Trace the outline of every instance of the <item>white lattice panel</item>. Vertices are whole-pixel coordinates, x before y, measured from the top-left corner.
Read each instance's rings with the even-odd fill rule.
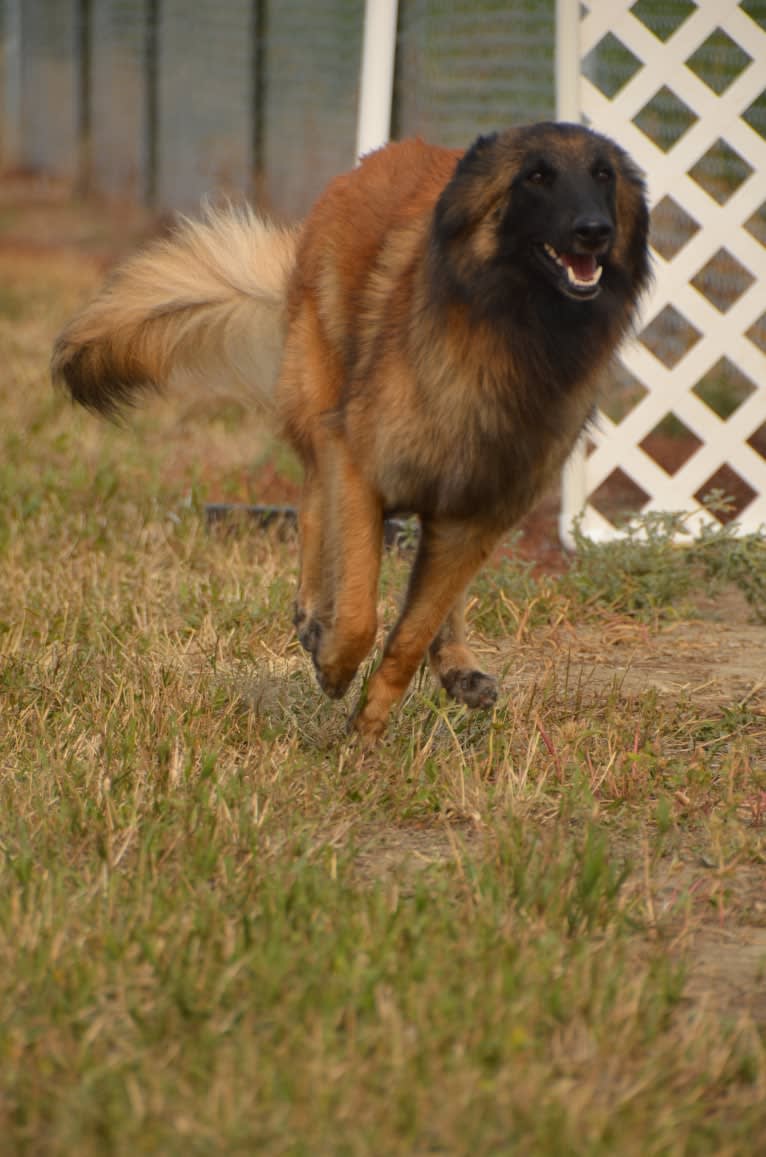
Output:
[[[655,284],[644,306],[637,336],[624,347],[622,356],[626,403],[615,412],[607,405],[593,432],[591,453],[578,452],[565,473],[562,536],[571,542],[571,519],[584,508],[582,529],[594,539],[614,536],[614,490],[628,485],[635,510],[692,511],[691,527],[711,520],[699,501],[714,488],[735,495],[737,519],[744,532],[766,527],[766,140],[763,135],[766,76],[766,29],[747,14],[758,5],[726,0],[702,0],[663,6],[680,24],[663,39],[652,30],[664,8],[654,0],[589,0],[580,23],[580,108],[585,121],[623,144],[646,173],[652,213]],[[625,82],[605,83],[598,61],[618,59],[633,73]],[[717,67],[725,53],[729,69]]]

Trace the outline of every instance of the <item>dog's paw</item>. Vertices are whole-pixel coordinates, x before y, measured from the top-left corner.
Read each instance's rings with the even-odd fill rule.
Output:
[[[453,668],[443,673],[440,677],[441,684],[448,695],[457,702],[465,705],[470,708],[477,708],[488,709],[494,706],[498,695],[496,680],[479,669],[471,669]]]
[[[315,659],[319,649],[322,633],[321,623],[302,608],[296,604],[293,619],[297,637],[302,647]]]
[[[387,713],[381,715],[369,708],[362,697],[347,721],[347,732],[350,742],[363,751],[373,748],[382,736],[385,729],[388,717]]]
[[[322,644],[320,648],[318,639],[316,649],[312,653],[312,657],[318,684],[322,690],[329,698],[339,699],[344,696],[354,678],[357,668],[356,664],[350,663],[332,650],[332,636],[326,632],[322,637]]]
[[[343,671],[336,671],[319,664],[316,654],[313,654],[314,665],[317,681],[322,691],[330,698],[339,699],[344,697],[354,677],[356,670],[351,672]]]

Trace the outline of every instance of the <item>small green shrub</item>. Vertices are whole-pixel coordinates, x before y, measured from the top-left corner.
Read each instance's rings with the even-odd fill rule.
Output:
[[[574,532],[576,551],[566,580],[569,587],[581,602],[604,604],[621,613],[650,617],[683,613],[685,601],[692,593],[707,588],[712,594],[727,583],[733,583],[743,592],[759,620],[766,621],[766,534],[739,535],[736,522],[709,525],[694,537],[688,524],[689,515],[672,512],[651,512],[629,522],[623,529],[622,538],[606,543],[591,541],[577,524]],[[715,495],[716,508],[720,508],[720,496]]]

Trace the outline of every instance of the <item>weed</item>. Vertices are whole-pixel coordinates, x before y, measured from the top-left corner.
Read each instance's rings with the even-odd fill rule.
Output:
[[[710,524],[693,537],[688,525],[688,516],[671,512],[653,512],[631,520],[624,528],[621,538],[606,543],[590,540],[577,525],[574,532],[576,550],[568,576],[571,589],[582,602],[591,605],[596,602],[619,613],[649,617],[683,614],[690,592],[698,593],[702,585],[714,594],[726,583],[732,583],[742,590],[759,620],[766,621],[766,535],[739,535],[736,523]],[[720,495],[714,502],[720,504]]]

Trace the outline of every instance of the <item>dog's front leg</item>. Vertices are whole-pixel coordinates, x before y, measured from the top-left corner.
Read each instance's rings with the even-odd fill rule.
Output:
[[[392,705],[402,696],[440,627],[448,617],[471,578],[487,558],[499,536],[497,531],[460,522],[425,522],[403,610],[386,643],[382,660],[369,683],[366,696],[354,719],[354,726],[366,742],[372,742],[383,732]],[[466,647],[461,655],[464,660],[469,653]],[[455,611],[462,619],[462,609]]]

